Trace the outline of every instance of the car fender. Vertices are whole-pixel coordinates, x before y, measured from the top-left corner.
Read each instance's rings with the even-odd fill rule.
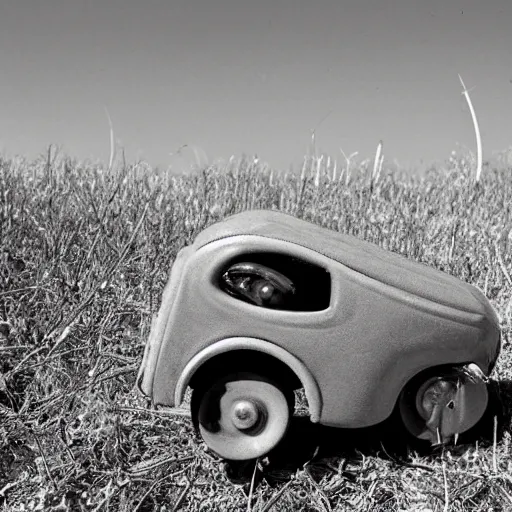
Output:
[[[196,355],[191,358],[182,371],[177,381],[175,389],[175,404],[180,404],[183,400],[188,385],[195,372],[207,361],[215,356],[235,350],[253,350],[265,353],[274,357],[288,366],[297,376],[303,385],[308,402],[311,421],[315,423],[319,421],[322,407],[322,400],[319,387],[315,379],[303,362],[286,350],[268,341],[256,338],[248,337],[233,337],[220,340],[199,351]]]

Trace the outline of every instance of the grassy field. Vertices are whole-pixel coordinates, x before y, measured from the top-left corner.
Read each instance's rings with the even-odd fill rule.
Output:
[[[512,414],[512,169],[484,168],[481,181],[476,185],[467,164],[459,158],[420,177],[384,169],[376,181],[364,166],[334,177],[332,167],[308,168],[300,175],[278,173],[250,160],[233,161],[179,177],[141,165],[115,166],[111,170],[62,158],[33,161],[0,160],[0,512],[39,510],[50,511],[267,511],[491,511],[512,510],[512,460],[510,431]],[[414,452],[393,420],[374,428],[350,432],[311,426],[299,416],[280,450],[266,465],[226,466],[207,451],[194,434],[186,409],[154,411],[133,389],[151,320],[177,250],[191,242],[200,230],[223,217],[250,208],[280,209],[331,229],[351,234],[445,271],[481,288],[499,313],[503,336],[503,349],[491,383],[494,407],[473,437],[458,446],[429,453]]]

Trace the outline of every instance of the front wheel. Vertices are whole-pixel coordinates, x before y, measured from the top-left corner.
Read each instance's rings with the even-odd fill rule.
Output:
[[[277,445],[285,435],[292,413],[293,393],[269,378],[253,373],[238,373],[218,379],[209,389],[197,388],[193,390],[191,406],[193,422],[209,448],[223,458],[230,460],[249,460],[265,455]]]
[[[480,375],[465,370],[476,364],[460,368],[456,367],[440,369],[434,369],[415,378],[406,386],[399,399],[399,409],[402,420],[407,430],[418,439],[428,441],[433,445],[446,443],[460,434],[467,431],[477,424],[483,416],[488,406],[488,392],[486,383]]]

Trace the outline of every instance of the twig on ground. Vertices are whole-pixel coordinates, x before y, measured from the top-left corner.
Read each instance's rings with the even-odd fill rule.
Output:
[[[248,498],[247,499],[247,512],[251,512],[252,510],[252,502],[254,490],[256,475],[258,468],[258,464],[259,458],[255,460],[254,464],[254,468],[252,476],[251,481]]]
[[[187,493],[191,487],[192,485],[191,481],[187,478],[187,484],[174,505],[171,512],[176,512],[180,507]]]
[[[288,488],[294,480],[289,480],[286,484],[282,486],[280,490],[275,494],[272,497],[265,505],[261,511],[262,512],[268,512],[277,502]]]
[[[135,476],[139,476],[149,471],[166,464],[175,463],[179,463],[189,461],[194,459],[194,456],[187,456],[178,458],[174,456],[166,456],[153,459],[148,461],[144,461],[137,464],[128,469],[128,474]],[[175,475],[178,474],[176,471]]]
[[[149,496],[151,492],[166,480],[167,480],[174,477],[179,473],[183,473],[182,472],[190,467],[190,465],[183,469],[178,472],[171,473],[162,477],[154,482],[148,489],[140,499],[137,505],[133,510],[133,512],[137,512],[140,508],[145,499]]]
[[[146,409],[133,407],[129,407],[115,406],[116,407],[108,408],[109,412],[124,412],[146,414],[162,417],[171,417],[175,416],[190,417],[191,415],[190,410],[181,408],[169,408],[164,410]]]
[[[442,468],[444,488],[444,506],[443,511],[445,512],[449,512],[450,503],[449,496],[448,482],[447,478],[446,467],[446,463],[444,447],[443,445],[442,456]],[[439,430],[438,433],[439,435]]]
[[[320,497],[320,502],[321,500],[324,510],[325,510],[329,512],[332,512],[332,508],[330,504],[329,500],[320,486],[316,483],[311,474],[308,467],[305,467],[304,470],[306,476],[310,482],[311,484],[316,490]]]

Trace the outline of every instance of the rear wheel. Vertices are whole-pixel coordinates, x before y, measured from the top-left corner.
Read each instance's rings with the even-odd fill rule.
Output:
[[[486,383],[479,376],[466,373],[460,368],[453,368],[434,369],[415,378],[406,386],[399,399],[399,409],[402,420],[407,430],[415,437],[421,440],[428,441],[433,445],[438,444],[444,444],[476,425],[485,413],[488,403],[488,392]]]
[[[293,391],[287,389],[273,380],[255,373],[244,372],[226,376],[217,380],[208,388],[200,387],[193,390],[191,406],[193,422],[208,447],[224,459],[233,460],[249,460],[265,455],[277,445],[285,435],[293,410]]]

